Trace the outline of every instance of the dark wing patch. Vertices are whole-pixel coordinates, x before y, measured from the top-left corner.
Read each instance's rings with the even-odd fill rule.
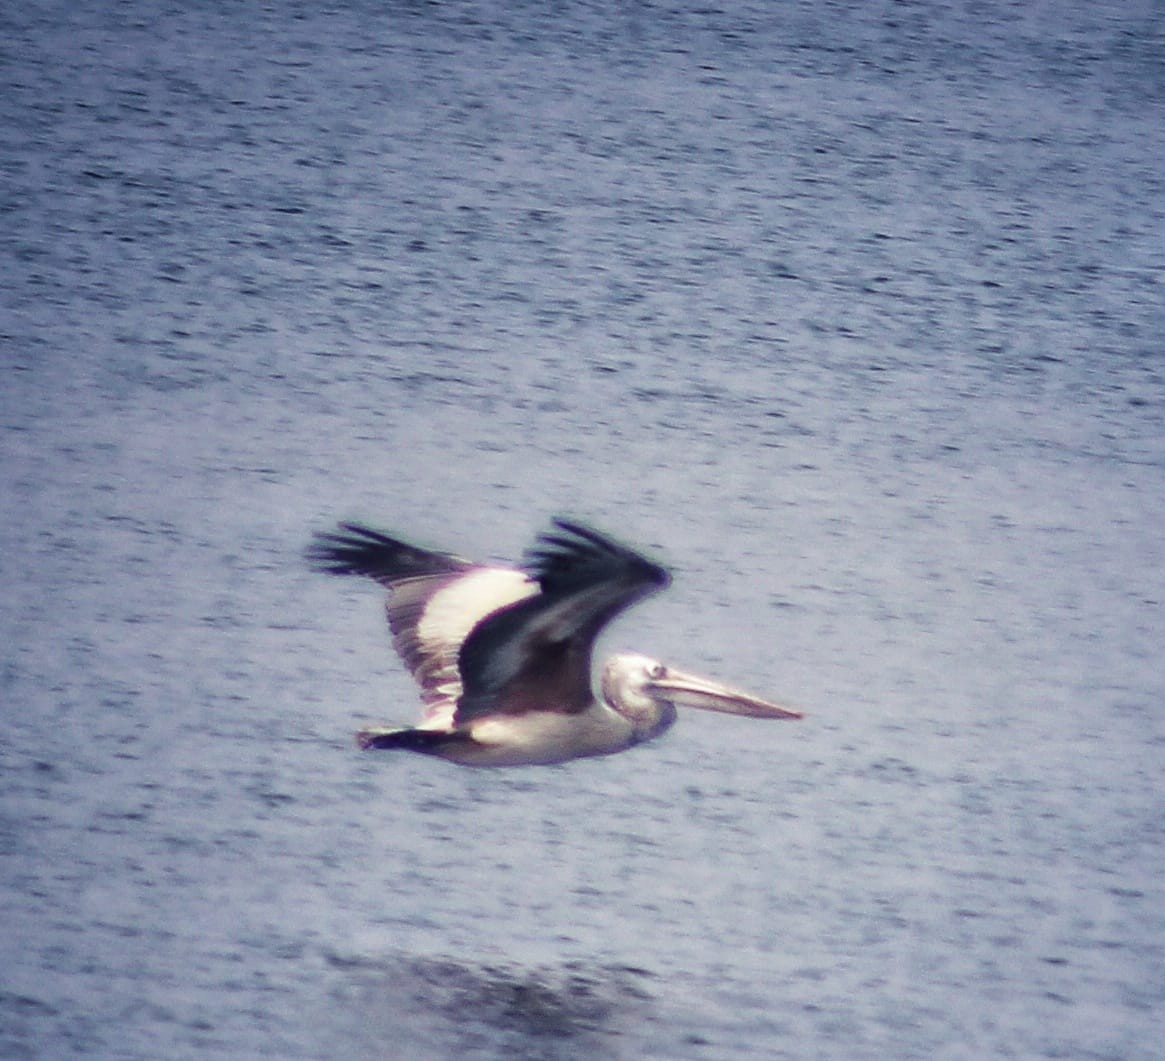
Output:
[[[339,532],[318,533],[307,551],[307,559],[318,570],[331,574],[368,576],[390,589],[395,583],[408,579],[463,572],[475,566],[469,561],[447,553],[424,550],[359,524],[343,523]]]
[[[654,589],[664,589],[671,580],[666,570],[613,539],[579,523],[557,518],[552,521],[558,532],[547,532],[540,535],[536,545],[526,553],[524,568],[540,585],[545,594],[561,593],[617,577],[624,580],[640,582]]]
[[[592,703],[591,668],[593,645],[603,627],[624,609],[668,584],[671,578],[663,568],[601,533],[574,522],[556,518],[553,531],[541,535],[536,546],[527,554],[525,570],[539,585],[541,593],[493,613],[477,624],[460,648],[458,666],[464,687],[455,718],[460,723],[494,713],[518,713],[535,709],[579,712]]]

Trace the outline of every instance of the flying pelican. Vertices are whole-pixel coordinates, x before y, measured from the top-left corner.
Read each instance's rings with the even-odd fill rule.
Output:
[[[604,665],[597,697],[591,684],[592,648],[603,627],[624,609],[670,583],[665,569],[601,533],[575,522],[556,518],[519,568],[481,565],[447,553],[424,550],[359,524],[343,523],[337,532],[317,534],[306,555],[317,569],[331,574],[368,576],[389,590],[386,610],[395,648],[422,690],[423,720],[416,727],[375,727],[358,732],[357,741],[364,749],[405,749],[472,766],[542,765],[618,752],[659,736],[676,721],[676,704],[753,717],[796,720],[802,713],[635,654],[615,655]]]

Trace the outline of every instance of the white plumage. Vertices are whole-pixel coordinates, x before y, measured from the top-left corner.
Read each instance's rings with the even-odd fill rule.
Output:
[[[621,611],[671,581],[665,569],[610,538],[580,524],[558,519],[530,551],[523,569],[480,565],[450,554],[421,549],[360,525],[344,524],[339,531],[316,536],[308,558],[323,572],[369,576],[389,589],[386,611],[395,647],[420,686],[425,710],[417,727],[374,727],[357,734],[362,748],[413,750],[467,765],[492,766],[537,765],[618,752],[661,734],[675,722],[677,704],[762,718],[801,718],[800,712],[638,655],[618,655],[606,662],[597,697],[591,687],[592,648],[602,628]]]

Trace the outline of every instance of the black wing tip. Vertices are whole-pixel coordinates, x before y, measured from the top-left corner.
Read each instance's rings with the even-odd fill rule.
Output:
[[[448,554],[421,549],[358,522],[345,521],[338,524],[338,530],[316,533],[305,551],[306,560],[313,569],[322,573],[340,575],[362,575],[389,581],[410,576],[452,573],[471,567],[469,562]]]
[[[385,536],[374,530],[361,524],[350,522],[340,522],[336,531],[316,532],[305,551],[305,557],[312,568],[323,573],[338,574],[360,573],[362,569],[361,558],[367,558],[369,550],[379,546],[387,546],[391,543]]]
[[[622,569],[631,571],[646,584],[662,590],[670,584],[671,574],[663,567],[608,535],[570,517],[556,516],[551,521],[552,529],[540,533],[535,544],[526,554],[524,567],[546,588],[550,584],[579,572],[590,564],[616,562]]]

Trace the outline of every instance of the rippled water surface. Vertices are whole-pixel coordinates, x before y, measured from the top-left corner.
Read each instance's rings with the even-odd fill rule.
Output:
[[[47,1057],[1153,1058],[1165,1033],[1164,717],[1165,335],[1165,36],[1156,4],[608,3],[48,3],[0,11],[0,571],[0,947],[0,1056]],[[353,517],[465,555],[515,558],[553,513],[571,513],[619,535],[672,567],[674,587],[618,621],[603,649],[634,648],[805,707],[797,725],[689,714],[663,739],[623,755],[551,768],[475,772],[416,757],[359,754],[350,736],[361,724],[411,719],[417,697],[387,644],[376,587],[313,576],[301,560],[310,533]]]

